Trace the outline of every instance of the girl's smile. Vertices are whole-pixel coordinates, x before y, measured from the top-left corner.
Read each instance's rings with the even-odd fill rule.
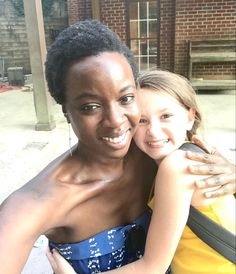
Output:
[[[179,102],[169,95],[161,91],[148,89],[139,89],[140,102],[141,104],[141,117],[138,128],[134,137],[135,142],[139,147],[142,150],[158,162],[171,152],[179,148],[185,140],[187,131],[191,129],[194,121],[194,112],[192,109],[188,110],[182,106],[181,106]]]

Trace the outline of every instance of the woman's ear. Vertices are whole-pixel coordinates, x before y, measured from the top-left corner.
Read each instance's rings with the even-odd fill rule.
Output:
[[[67,123],[70,123],[70,120],[68,114],[66,110],[65,105],[62,105],[62,112],[63,112],[65,119],[66,117]]]
[[[195,109],[191,108],[188,110],[188,121],[186,130],[190,131],[192,128],[195,120],[195,116],[196,112]]]

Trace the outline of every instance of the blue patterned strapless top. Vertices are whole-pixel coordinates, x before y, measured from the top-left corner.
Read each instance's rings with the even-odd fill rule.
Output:
[[[71,264],[77,273],[82,274],[91,274],[103,272],[117,268],[137,260],[138,259],[143,256],[144,252],[146,237],[151,218],[152,211],[149,207],[143,214],[132,223],[124,226],[121,226],[110,229],[97,234],[90,238],[78,243],[64,244],[59,244],[49,241],[49,245],[50,249],[54,248],[58,250],[63,257]]]

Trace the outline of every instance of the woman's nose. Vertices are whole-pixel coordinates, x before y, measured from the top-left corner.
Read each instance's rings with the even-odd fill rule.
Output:
[[[125,114],[123,109],[118,106],[112,106],[105,112],[104,117],[104,124],[106,127],[115,128],[119,128],[121,125],[125,120]]]

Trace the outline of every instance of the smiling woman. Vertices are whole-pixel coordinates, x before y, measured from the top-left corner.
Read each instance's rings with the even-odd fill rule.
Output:
[[[67,115],[68,122],[70,122],[74,131],[79,138],[79,143],[81,148],[86,149],[86,155],[94,159],[94,154],[105,158],[109,155],[115,157],[123,157],[127,152],[140,117],[139,110],[137,104],[137,93],[133,76],[132,70],[124,56],[118,53],[101,53],[100,55],[85,58],[84,60],[74,64],[69,69],[65,81],[65,86],[66,90],[65,97],[65,102],[63,105],[63,110]]]
[[[2,235],[12,235],[11,239],[5,237],[7,245],[0,238],[0,244],[4,251],[0,253],[0,260],[6,261],[0,272],[6,274],[19,273],[23,266],[33,244],[40,234],[44,234],[49,238],[50,247],[58,247],[79,273],[91,273],[91,271],[105,271],[138,259],[144,251],[144,243],[131,251],[127,248],[126,241],[127,236],[133,227],[141,226],[145,237],[150,219],[151,212],[147,205],[156,167],[154,163],[146,156],[131,142],[140,117],[135,80],[137,76],[137,70],[130,50],[122,44],[118,36],[105,26],[97,21],[84,21],[71,26],[60,34],[48,52],[46,64],[46,76],[50,92],[56,101],[61,104],[66,117],[78,138],[78,143],[73,149],[71,156],[68,151],[56,159],[39,174],[5,201],[1,209],[0,231]],[[4,258],[6,254],[13,253],[21,248],[21,251],[15,262]],[[13,227],[19,227],[16,234]]]

